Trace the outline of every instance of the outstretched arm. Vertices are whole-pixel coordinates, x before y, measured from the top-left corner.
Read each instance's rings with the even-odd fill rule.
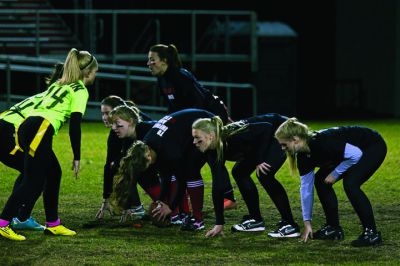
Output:
[[[75,177],[78,178],[78,177],[80,165],[81,137],[81,129],[82,113],[78,112],[75,112],[71,113],[69,129],[69,133],[71,145],[74,157],[72,164],[72,170],[74,170]]]

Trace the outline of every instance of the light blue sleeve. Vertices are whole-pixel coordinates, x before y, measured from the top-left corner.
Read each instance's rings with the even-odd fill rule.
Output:
[[[313,170],[307,174],[300,177],[301,182],[300,191],[301,201],[302,207],[303,221],[311,221],[312,219],[313,200],[314,196],[314,181],[315,177],[314,170]]]
[[[359,161],[363,154],[363,152],[357,147],[346,142],[344,154],[344,159],[347,159],[343,161],[332,171],[331,175],[337,179],[342,174],[350,167],[355,164]]]

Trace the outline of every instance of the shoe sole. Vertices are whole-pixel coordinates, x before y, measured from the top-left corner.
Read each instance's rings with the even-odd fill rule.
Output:
[[[265,231],[265,227],[258,227],[250,229],[245,229],[247,230],[242,229],[239,229],[235,227],[231,227],[231,231],[234,232],[258,232]]]
[[[44,234],[46,235],[53,236],[75,236],[76,234],[77,233],[73,234],[55,234],[48,230],[44,230]]]
[[[15,226],[13,225],[12,227],[13,229],[22,230],[36,231],[40,231],[43,232],[45,228],[41,228],[35,227],[37,228],[27,227],[21,227]]]
[[[268,236],[274,238],[293,238],[300,237],[301,234],[299,233],[295,233],[287,235],[278,234],[274,234],[268,233]]]

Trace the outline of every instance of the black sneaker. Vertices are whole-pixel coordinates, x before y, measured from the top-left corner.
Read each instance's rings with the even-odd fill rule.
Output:
[[[372,229],[366,228],[365,228],[364,232],[355,240],[351,242],[351,245],[355,247],[359,247],[372,246],[377,245],[382,243],[382,240],[380,232],[373,231]]]
[[[275,238],[290,238],[299,237],[300,235],[300,230],[298,225],[296,224],[292,225],[285,221],[282,221],[277,224],[278,227],[277,230],[269,232],[268,235],[269,236]]]
[[[184,220],[182,225],[180,229],[183,231],[197,231],[201,230],[205,228],[204,223],[204,221],[197,220],[194,218],[189,219],[189,218],[185,220]]]
[[[314,233],[313,232],[313,237],[314,239],[323,240],[343,240],[344,238],[344,234],[343,229],[339,226],[334,227],[329,225],[325,225]]]
[[[263,220],[260,220],[256,221],[255,219],[250,219],[245,221],[240,224],[237,224],[232,226],[231,229],[232,232],[251,232],[264,231],[265,229],[265,224]]]
[[[171,222],[171,224],[176,225],[181,225],[185,222],[184,221],[190,218],[188,214],[184,213],[182,213],[175,215],[170,218]]]

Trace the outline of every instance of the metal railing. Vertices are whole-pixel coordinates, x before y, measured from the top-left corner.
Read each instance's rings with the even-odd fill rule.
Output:
[[[40,57],[43,38],[40,26],[41,17],[49,14],[81,16],[83,21],[90,26],[83,31],[86,37],[92,39],[89,43],[89,50],[96,54],[99,60],[108,60],[114,64],[123,60],[142,60],[146,54],[134,52],[123,52],[117,51],[121,42],[117,39],[127,35],[127,26],[119,22],[129,16],[128,19],[131,23],[140,21],[140,16],[157,17],[156,28],[154,34],[156,41],[160,39],[161,26],[158,18],[164,16],[168,16],[170,20],[178,16],[187,16],[181,20],[189,19],[190,23],[187,33],[182,31],[184,22],[177,26],[177,31],[182,38],[184,34],[188,35],[188,39],[184,42],[190,45],[188,53],[181,53],[182,60],[186,60],[191,62],[191,69],[195,71],[197,62],[250,62],[252,71],[255,72],[258,66],[258,53],[256,29],[257,16],[254,11],[204,10],[156,10],[152,9],[128,10],[70,9],[46,9],[40,10],[18,9],[1,9],[0,15],[7,15],[11,16],[20,15],[35,15],[35,55]],[[212,21],[211,17],[222,16],[226,28],[224,36],[225,49],[223,53],[200,53],[197,46],[199,37],[198,30],[198,23],[206,17],[206,21]],[[229,24],[233,19],[247,21],[249,25],[248,42],[248,53],[232,53],[230,47],[235,42],[230,42]],[[110,53],[99,53],[96,49],[98,43],[96,40],[97,36],[97,20],[104,21],[98,16],[107,16],[107,21],[110,21],[110,30],[111,34],[110,43],[106,46],[111,47]],[[78,29],[75,29],[75,35],[78,35]],[[238,49],[242,52],[245,49]]]
[[[60,62],[59,60],[55,59],[36,57],[18,56],[10,56],[0,55],[0,70],[5,70],[5,86],[6,90],[5,95],[6,106],[11,106],[12,98],[18,99],[22,97],[12,93],[12,72],[24,72],[48,75],[53,69],[53,64]],[[96,76],[96,80],[100,83],[98,80],[116,80],[125,82],[124,95],[125,93],[125,99],[131,99],[131,82],[138,82],[155,83],[157,79],[149,75],[149,70],[145,67],[125,66],[110,64],[105,64],[101,63],[101,67]],[[217,95],[221,96],[218,92],[218,88],[226,88],[226,103],[228,108],[232,110],[232,102],[231,98],[232,90],[250,90],[252,94],[252,109],[253,115],[257,115],[257,91],[255,85],[248,83],[234,83],[205,81],[198,81],[203,85],[209,88],[212,87],[217,90]],[[161,112],[166,112],[167,108],[163,106],[155,105],[156,99],[153,99],[153,105],[143,105],[139,102],[137,103],[141,109],[150,111]],[[99,104],[100,99],[96,98],[92,104]],[[140,73],[143,75],[138,75],[133,73]]]

